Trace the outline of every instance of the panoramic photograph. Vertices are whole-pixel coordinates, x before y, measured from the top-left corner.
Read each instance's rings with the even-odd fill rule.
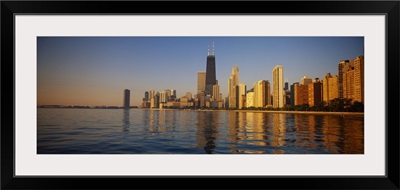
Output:
[[[230,37],[216,36],[170,37],[80,37],[37,37],[37,154],[261,154],[364,154],[364,37],[335,37],[285,37],[263,36]]]

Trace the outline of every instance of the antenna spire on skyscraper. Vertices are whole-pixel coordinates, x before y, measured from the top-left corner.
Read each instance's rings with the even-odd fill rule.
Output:
[[[212,55],[215,55],[214,48],[214,41],[213,44]]]
[[[208,55],[210,55],[210,49],[208,44]]]

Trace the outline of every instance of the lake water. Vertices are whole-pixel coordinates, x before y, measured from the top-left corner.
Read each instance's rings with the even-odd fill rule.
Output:
[[[38,108],[37,143],[37,154],[44,154],[234,154],[239,153],[262,154],[364,154],[364,116],[347,115],[343,117],[339,115],[284,114],[276,113],[221,111],[167,110],[155,110],[133,109],[129,110],[117,109],[60,109]]]

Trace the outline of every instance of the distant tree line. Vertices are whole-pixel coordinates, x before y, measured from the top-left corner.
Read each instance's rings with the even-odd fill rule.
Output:
[[[268,107],[245,107],[240,110],[260,110],[283,111],[312,111],[335,112],[364,112],[364,104],[360,102],[356,101],[353,102],[351,99],[341,98],[337,98],[330,101],[329,100],[329,104],[323,101],[318,104],[314,106],[310,106],[307,104],[291,106],[292,105],[286,105],[285,107],[279,108],[274,108],[270,106]],[[186,109],[199,110],[197,109],[206,110],[237,110],[239,109],[233,108],[208,108],[202,107],[204,108],[187,107],[167,106],[163,108],[174,109]]]
[[[364,104],[360,102],[356,101],[353,102],[351,99],[343,98],[338,98],[331,100],[328,105],[325,101],[324,101],[314,106],[310,106],[307,104],[291,106],[292,105],[286,105],[285,107],[281,108],[265,107],[267,108],[256,108],[252,107],[248,108],[243,108],[243,110],[263,110],[284,111],[315,111],[336,112],[364,112]]]

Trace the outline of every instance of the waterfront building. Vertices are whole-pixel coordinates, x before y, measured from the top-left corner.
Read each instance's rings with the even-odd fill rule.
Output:
[[[273,107],[275,108],[279,108],[284,106],[284,100],[283,102],[284,97],[283,84],[283,68],[281,65],[277,65],[273,70],[272,72],[273,80]]]
[[[186,98],[187,96],[188,100],[190,100],[192,99],[192,93],[190,92],[186,92],[185,95]]]
[[[237,87],[237,92],[236,96],[238,97],[238,107],[236,108],[241,109],[244,107],[246,107],[246,103],[245,105],[246,99],[246,85],[244,83],[240,83]]]
[[[257,81],[254,85],[254,107],[264,107],[268,105],[270,105],[270,95],[271,97],[270,86],[269,81],[265,80],[259,80],[261,81]]]
[[[362,54],[361,56],[357,56],[354,60],[354,101],[363,102],[364,102],[364,57]]]
[[[338,67],[338,84],[339,94],[339,98],[346,98],[347,94],[346,93],[347,87],[346,89],[347,85],[348,84],[344,84],[347,82],[346,77],[346,73],[354,66],[353,63],[355,62],[351,62],[350,60],[343,60],[339,62]]]
[[[155,99],[153,98],[151,99],[150,100],[150,108],[154,108],[155,106]]]
[[[322,102],[322,84],[318,77],[313,82],[308,84],[308,102],[309,106],[315,106]]]
[[[299,84],[303,85],[307,85],[312,82],[312,79],[308,76],[303,76],[303,78],[301,78],[301,83]]]
[[[323,87],[322,85],[323,93],[322,91],[323,97],[323,102],[324,100],[325,104],[329,104],[331,100],[336,99],[334,98],[339,98],[339,90],[338,86],[339,82],[338,79],[338,75],[333,76],[329,73],[328,72],[322,81]]]
[[[204,92],[205,92],[206,80],[206,72],[201,71],[197,73],[197,93]]]
[[[299,83],[300,82],[296,82],[291,85],[290,86],[290,90],[291,102],[291,106],[294,106],[295,104],[295,88],[296,84],[298,87]]]
[[[213,92],[212,99],[218,101],[220,101],[220,86],[217,84],[213,86]]]
[[[182,108],[190,106],[189,105],[189,98],[186,96],[184,96],[180,98],[180,107]]]
[[[308,85],[300,85],[296,84],[294,85],[295,95],[295,105],[301,105],[308,104]]]
[[[160,100],[160,94],[158,91],[154,97],[154,108],[159,108]]]
[[[199,106],[200,108],[204,108],[205,106],[205,100],[206,102],[205,97],[205,92],[201,92],[198,96],[199,100]]]
[[[236,87],[239,83],[239,69],[237,65],[236,65],[232,67],[232,72],[230,75],[228,82],[228,92],[229,104],[229,108],[237,108],[238,98],[236,95]]]
[[[145,90],[144,101],[148,101],[149,99],[149,93],[150,92],[146,91]]]
[[[165,103],[168,102],[168,97],[167,90],[165,90],[161,92],[160,95],[160,101],[161,103]]]
[[[145,108],[149,108],[150,106],[149,96],[149,92],[147,91],[145,91],[144,96],[142,103],[142,107]]]
[[[123,104],[125,109],[129,109],[130,107],[130,91],[129,89],[125,89],[124,91],[124,95]]]
[[[171,88],[170,93],[171,93],[169,97],[170,97],[170,101],[175,101],[177,96],[176,90],[172,89]]]
[[[350,69],[346,72],[343,75],[343,97],[345,98],[354,100],[354,76],[355,72],[354,67],[350,67]]]
[[[254,102],[254,92],[252,91],[248,92],[247,91],[246,98],[246,106],[247,108],[254,107],[255,107]]]
[[[208,49],[207,63],[206,68],[206,82],[205,91],[206,95],[212,95],[213,85],[217,84],[216,83],[216,65],[214,49],[214,42],[212,48],[212,52],[210,55],[210,49]]]
[[[284,97],[285,95],[284,102],[285,100],[284,105],[291,105],[292,97],[291,96],[291,92],[288,88],[287,90],[284,90],[284,95],[285,93]]]
[[[152,101],[150,100],[154,99],[155,92],[153,92],[155,91],[151,89],[150,91],[149,89],[149,100]]]

